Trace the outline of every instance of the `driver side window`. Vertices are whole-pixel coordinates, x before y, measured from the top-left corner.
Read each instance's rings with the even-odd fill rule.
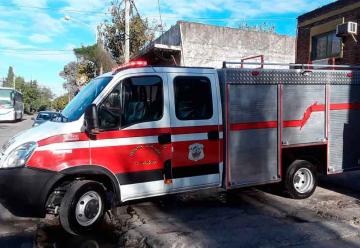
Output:
[[[99,112],[99,118],[100,128],[104,130],[115,129],[121,127],[123,128],[135,124],[145,122],[156,121],[161,119],[163,114],[163,89],[161,77],[151,76],[146,76],[144,77],[133,77],[125,79],[117,85],[104,102],[100,105]]]

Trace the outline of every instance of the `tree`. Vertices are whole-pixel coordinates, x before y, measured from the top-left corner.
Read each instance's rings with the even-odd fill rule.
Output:
[[[70,62],[66,65],[64,67],[63,71],[60,72],[59,75],[66,80],[63,85],[64,88],[68,91],[70,96],[74,96],[76,91],[78,90],[77,79],[77,63],[73,61],[74,62]]]
[[[4,87],[14,87],[14,83],[15,75],[13,69],[13,67],[11,66],[9,66],[8,71],[8,73],[4,83],[3,84]]]
[[[69,93],[70,97],[73,97],[78,92],[80,88],[89,82],[95,75],[95,65],[92,61],[86,60],[79,62],[71,62],[64,66],[63,72],[62,70],[59,75],[65,79],[66,80],[63,85],[63,86]]]
[[[110,55],[103,47],[102,41],[98,41],[96,44],[88,46],[83,46],[79,48],[75,48],[74,51],[75,56],[77,57],[79,61],[82,61],[87,60],[93,62],[95,66],[95,74],[94,76],[102,74],[104,72],[111,71],[111,70],[115,63],[112,59]]]
[[[77,69],[78,69],[77,80],[77,85],[80,87],[84,85],[90,81],[91,79],[95,77],[96,73],[96,68],[95,64],[92,61],[86,60],[79,63]]]
[[[67,95],[63,95],[63,96],[58,97],[53,100],[52,105],[53,108],[58,111],[62,111],[64,109],[68,102],[68,97]]]
[[[121,8],[118,0],[113,2],[109,10],[111,15],[111,20],[106,20],[98,27],[99,33],[103,38],[105,47],[109,50],[114,60],[118,63],[124,63],[124,53],[125,31],[125,11]],[[153,40],[155,35],[155,28],[151,28],[149,23],[147,19],[143,19],[138,15],[133,15],[130,19],[130,29],[131,31],[129,36],[130,42],[130,57],[138,54],[142,47],[147,43]]]
[[[31,113],[35,111],[38,111],[42,109],[49,109],[51,105],[51,100],[53,96],[52,90],[46,87],[39,86],[37,81],[35,80],[28,82],[25,81],[23,77],[17,77],[15,79],[16,89],[22,93],[23,94],[24,108],[25,112],[27,113]]]

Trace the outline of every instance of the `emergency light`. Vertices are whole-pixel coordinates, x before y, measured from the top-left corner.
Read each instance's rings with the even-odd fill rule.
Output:
[[[130,68],[134,68],[145,67],[148,65],[147,61],[139,60],[137,61],[131,61],[127,63],[125,63],[116,67],[115,66],[112,70],[113,74],[114,74],[120,71],[121,70]]]

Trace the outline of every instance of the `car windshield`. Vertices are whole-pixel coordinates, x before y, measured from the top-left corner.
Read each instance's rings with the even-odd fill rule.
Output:
[[[6,98],[10,99],[10,96],[13,90],[9,89],[0,89],[0,98]]]
[[[12,102],[10,100],[0,99],[0,108],[3,107],[11,107],[12,106]]]
[[[39,113],[36,119],[39,120],[50,120],[51,118],[51,114],[49,113]]]
[[[72,121],[78,120],[85,110],[95,99],[106,86],[111,81],[112,77],[100,77],[102,78],[97,78],[90,81],[72,100],[65,108],[62,112],[62,116],[66,118],[66,120],[71,122]]]

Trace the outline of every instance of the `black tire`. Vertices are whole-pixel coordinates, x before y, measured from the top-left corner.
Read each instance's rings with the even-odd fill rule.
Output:
[[[105,190],[103,186],[99,183],[95,181],[83,180],[85,181],[74,181],[66,192],[61,202],[60,209],[60,222],[62,226],[67,232],[71,234],[78,235],[85,234],[95,229],[98,224],[102,221],[104,215],[105,209]],[[96,220],[92,223],[88,225],[81,225],[77,218],[76,213],[76,208],[78,203],[81,204],[79,200],[83,196],[91,191],[97,193],[101,200],[101,204],[98,204],[99,214],[100,215],[96,214]],[[86,213],[87,207],[84,207]],[[88,216],[85,214],[86,218]]]
[[[304,160],[295,160],[287,169],[285,176],[284,184],[286,192],[291,198],[296,199],[304,199],[310,197],[314,192],[316,188],[317,184],[317,178],[316,167],[308,161]],[[308,177],[310,179],[303,179]]]
[[[14,118],[13,123],[15,123],[19,120],[17,120],[17,115],[15,110],[14,114]]]

